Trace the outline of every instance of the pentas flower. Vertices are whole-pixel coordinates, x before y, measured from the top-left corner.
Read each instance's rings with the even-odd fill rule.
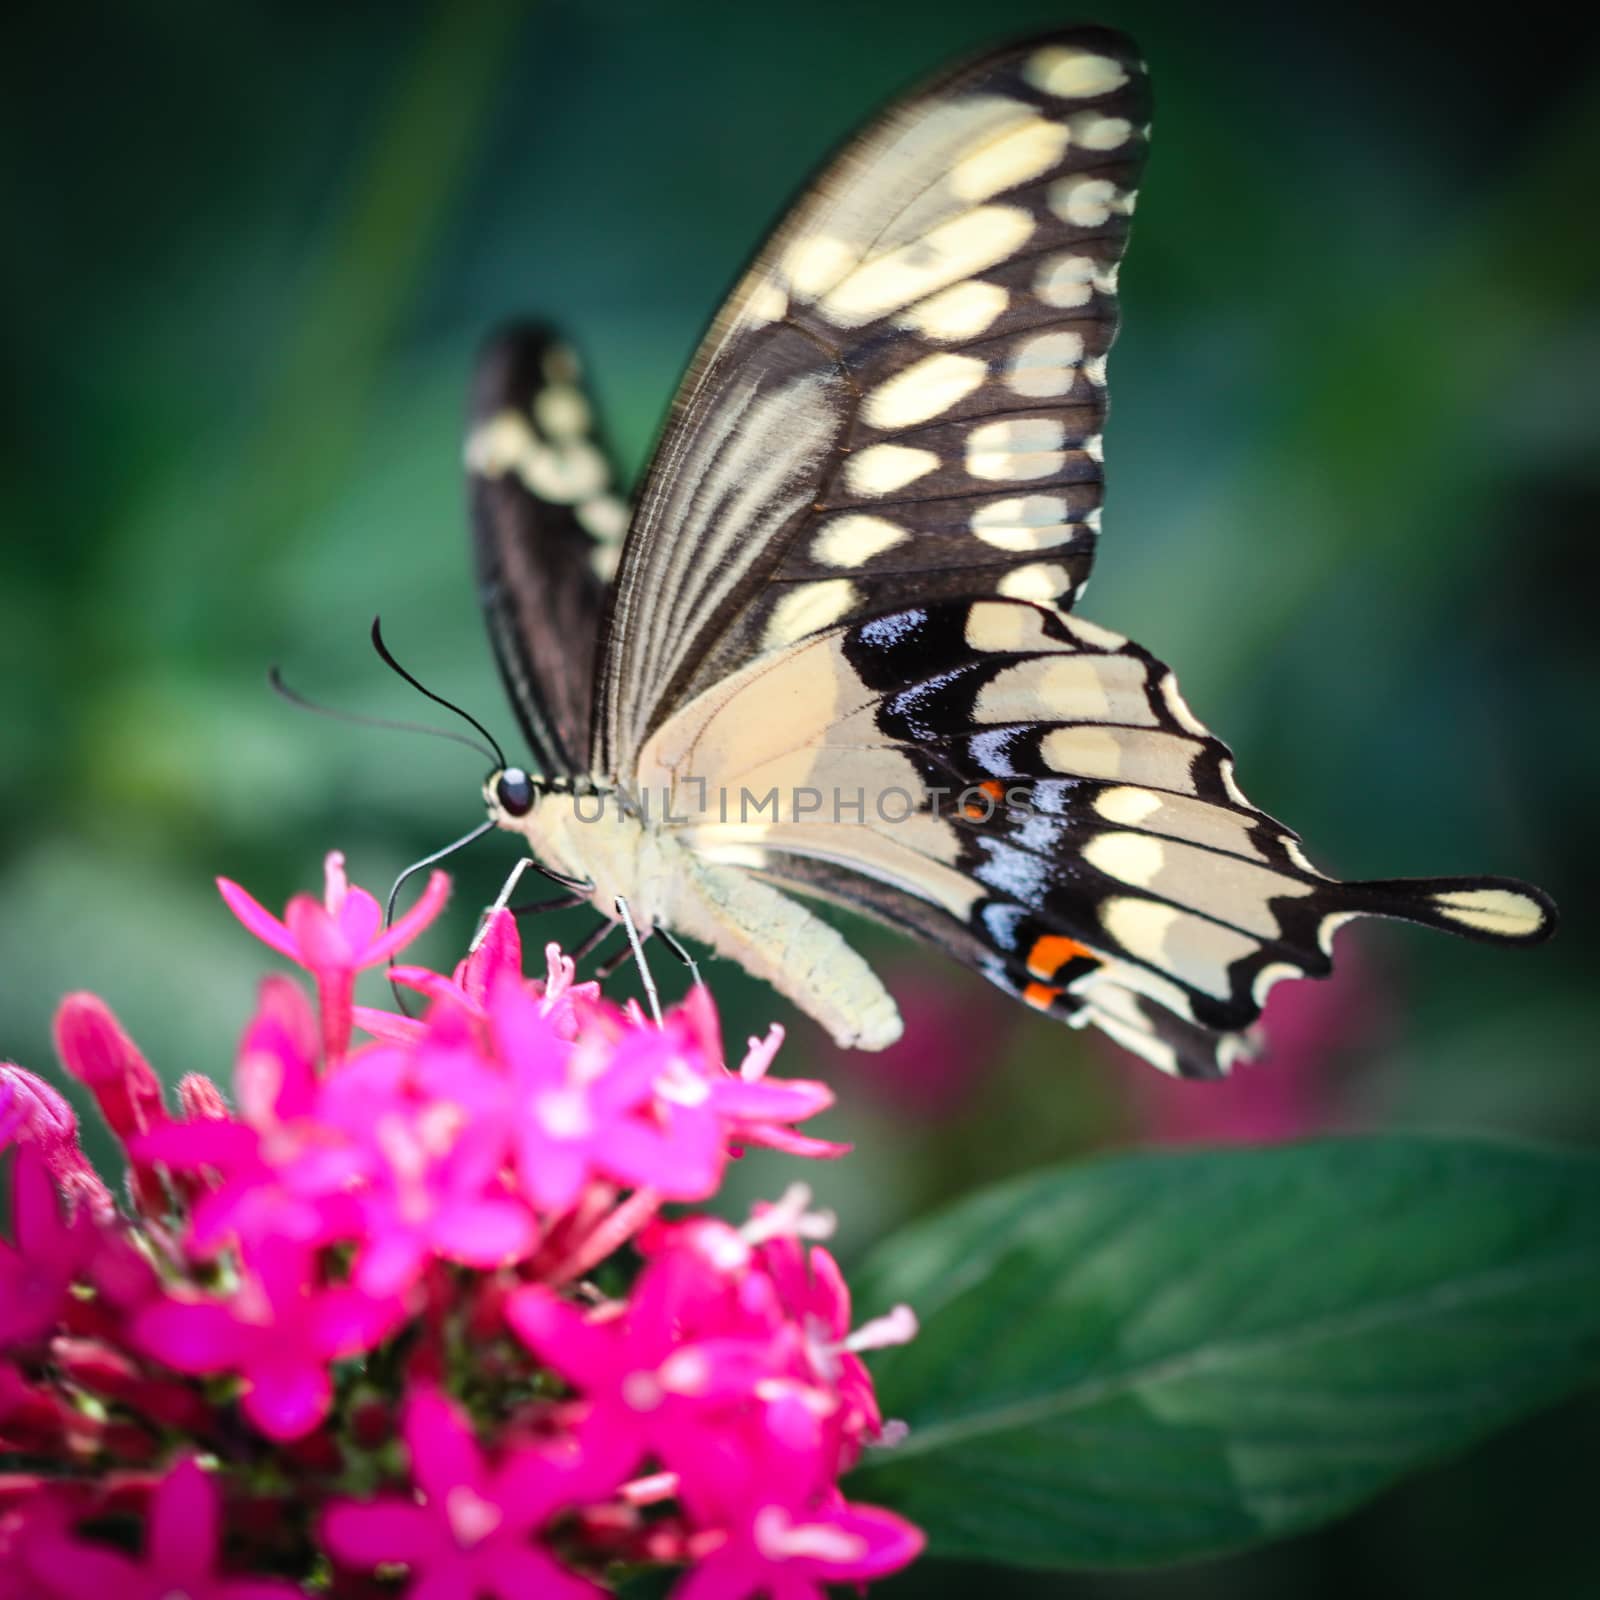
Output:
[[[261,1577],[227,1577],[218,1572],[218,1554],[222,1536],[220,1492],[216,1483],[193,1459],[180,1462],[150,1495],[144,1552],[137,1559],[71,1533],[64,1519],[54,1517],[21,1541],[20,1561],[38,1586],[37,1600],[194,1600],[292,1600],[309,1592],[291,1583]]]
[[[211,1114],[170,1122],[130,1142],[135,1154],[170,1171],[208,1178],[194,1201],[186,1240],[191,1248],[210,1257],[234,1239],[250,1252],[259,1241],[295,1240],[311,1246],[334,1242],[351,1212],[346,1190],[362,1174],[362,1152],[317,1114],[323,1087],[316,1068],[316,1019],[300,991],[284,977],[268,977],[261,986],[259,1005],[242,1041],[234,1078],[241,1119]]]
[[[522,1287],[506,1303],[507,1320],[522,1341],[575,1388],[588,1407],[580,1429],[586,1452],[628,1474],[650,1457],[676,1476],[685,1503],[716,1503],[730,1471],[743,1476],[767,1449],[763,1408],[774,1401],[795,1402],[816,1421],[811,1467],[831,1480],[882,1428],[875,1401],[860,1391],[864,1373],[847,1339],[848,1302],[826,1278],[819,1289],[809,1278],[797,1239],[776,1253],[749,1245],[785,1224],[797,1233],[818,1221],[803,1211],[807,1191],[800,1187],[787,1204],[753,1220],[747,1235],[706,1219],[659,1231],[627,1303],[582,1309],[541,1285]],[[861,1344],[901,1342],[915,1334],[915,1322],[904,1312],[873,1329]],[[781,1278],[770,1273],[769,1259],[779,1265]]]
[[[577,1576],[532,1541],[553,1515],[585,1498],[603,1498],[617,1485],[599,1480],[569,1441],[557,1445],[510,1442],[493,1460],[480,1448],[469,1420],[437,1390],[422,1386],[407,1401],[403,1431],[414,1493],[384,1496],[373,1502],[335,1501],[324,1514],[320,1534],[336,1564],[363,1571],[400,1563],[410,1570],[407,1594],[432,1600],[526,1600],[533,1595],[558,1600],[589,1600],[605,1591]]]
[[[416,990],[433,999],[449,999],[480,1020],[485,1019],[488,998],[503,977],[522,981],[561,1037],[571,1040],[578,1034],[580,1008],[599,1002],[600,984],[576,981],[576,963],[553,942],[545,945],[546,975],[544,981],[523,979],[522,946],[514,914],[503,908],[492,914],[475,948],[459,963],[450,979],[417,966],[395,965],[389,972],[390,981]],[[420,1021],[371,1008],[355,1008],[356,1023],[377,1037],[403,1041],[416,1037],[424,1027]]]
[[[758,1433],[759,1444],[741,1465],[745,1474],[723,1477],[714,1527],[690,1540],[696,1566],[674,1592],[674,1600],[741,1600],[762,1595],[774,1600],[824,1600],[824,1584],[862,1584],[898,1571],[921,1554],[926,1538],[913,1524],[884,1508],[848,1503],[818,1468],[819,1455],[808,1447],[809,1416],[802,1402],[792,1401]]]
[[[259,1600],[315,1592],[346,1600],[400,1592],[425,1600],[594,1596],[613,1562],[679,1564],[689,1597],[812,1596],[823,1583],[868,1581],[911,1560],[921,1536],[892,1513],[844,1501],[839,1478],[886,1430],[861,1352],[915,1331],[905,1308],[853,1331],[849,1294],[802,1185],[739,1227],[703,1215],[661,1219],[663,1203],[708,1200],[733,1156],[754,1143],[805,1156],[838,1156],[846,1148],[795,1130],[833,1100],[825,1085],[772,1076],[782,1030],[752,1040],[736,1071],[726,1066],[714,1004],[698,986],[657,1025],[607,1000],[551,945],[542,978],[525,976],[514,918],[502,911],[449,976],[412,966],[394,972],[427,1003],[420,1017],[351,1008],[355,971],[397,953],[443,902],[442,877],[402,923],[383,931],[374,897],[350,886],[334,853],[322,903],[296,896],[281,923],[231,883],[223,893],[246,926],[312,972],[317,1004],[288,976],[264,981],[228,1079],[187,1072],[169,1111],[153,1071],[101,1000],[80,994],[64,1003],[56,1032],[67,1067],[87,1084],[131,1159],[126,1214],[84,1162],[72,1113],[53,1089],[15,1067],[0,1068],[0,1147],[10,1145],[12,1237],[0,1240],[0,1449],[27,1456],[31,1469],[0,1481],[0,1600],[79,1600],[106,1592],[167,1600]],[[350,1046],[353,1020],[372,1041]]]
[[[133,1348],[177,1371],[196,1375],[235,1374],[242,1380],[242,1408],[247,1419],[270,1439],[300,1438],[324,1420],[332,1399],[331,1363],[371,1350],[404,1322],[405,1308],[399,1297],[374,1298],[351,1286],[322,1282],[310,1251],[290,1242],[261,1251],[254,1269],[226,1299],[177,1292],[153,1301],[138,1311],[129,1335]]]
[[[391,926],[384,927],[381,903],[367,891],[349,886],[343,852],[333,851],[325,859],[325,891],[321,903],[306,894],[292,897],[281,922],[237,884],[226,878],[217,879],[219,891],[240,922],[255,936],[311,973],[317,983],[322,1013],[324,1047],[330,1063],[342,1057],[349,1038],[355,973],[388,961],[436,917],[449,895],[449,876],[435,870],[416,904]]]

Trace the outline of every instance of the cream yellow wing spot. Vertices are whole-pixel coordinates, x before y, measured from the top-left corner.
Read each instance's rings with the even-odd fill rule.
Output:
[[[1013,392],[1031,398],[1046,398],[1066,394],[1073,385],[1076,369],[1084,355],[1084,341],[1081,335],[1068,331],[1056,331],[1036,335],[1021,342],[1014,351],[1006,368],[1005,382]]]
[[[913,426],[943,413],[980,387],[987,376],[987,365],[981,358],[942,352],[917,361],[870,391],[862,408],[863,419],[874,428],[887,431]]]
[[[995,586],[995,593],[1005,598],[1049,604],[1055,602],[1072,587],[1072,575],[1064,566],[1047,563],[1035,563],[1014,568],[1000,577]]]
[[[1073,254],[1063,254],[1045,258],[1036,270],[1033,285],[1036,296],[1046,305],[1061,309],[1075,308],[1088,304],[1096,287],[1097,263],[1089,256]]]
[[[842,471],[847,490],[857,495],[882,496],[895,491],[938,468],[939,456],[931,450],[884,443],[870,446],[849,456]]]
[[[1121,117],[1109,117],[1095,111],[1085,110],[1072,115],[1067,122],[1072,142],[1081,148],[1098,152],[1108,152],[1123,147],[1132,135],[1133,125],[1129,120]]]
[[[1141,787],[1151,787],[1189,795],[1195,794],[1194,761],[1201,747],[1189,739],[1159,731],[1140,729],[1116,729],[1088,724],[1051,729],[1040,740],[1040,754],[1051,769],[1066,776],[1125,781]]]
[[[988,653],[1015,652],[1037,649],[1059,650],[1061,646],[1045,634],[1043,614],[1031,607],[994,601],[978,601],[968,609],[964,631],[965,642],[971,648]]]
[[[1023,723],[1042,721],[1085,722],[1105,721],[1155,726],[1145,691],[1147,674],[1143,661],[1134,656],[1091,656],[1060,652],[1029,659],[996,674],[977,694],[972,717],[980,724]]]
[[[630,519],[630,510],[624,501],[613,495],[600,495],[579,503],[575,509],[575,514],[581,526],[594,538],[608,545],[618,544],[626,534]]]
[[[864,565],[875,557],[911,537],[906,529],[884,518],[862,513],[849,513],[834,517],[824,523],[810,546],[810,558],[820,565],[842,568],[851,568]]]
[[[763,641],[765,648],[775,648],[790,644],[805,636],[828,627],[847,614],[857,600],[855,586],[847,579],[826,579],[797,586],[783,597],[774,608],[768,620]]]
[[[788,314],[789,296],[781,284],[769,278],[764,278],[751,289],[744,299],[741,308],[741,319],[746,327],[764,326],[780,321]]]
[[[577,388],[568,384],[555,384],[536,393],[533,399],[533,416],[540,429],[553,439],[563,440],[577,439],[592,428],[592,415],[587,400]]]
[[[1038,117],[991,141],[954,165],[947,181],[949,189],[960,200],[975,202],[1030,181],[1058,164],[1072,136],[1069,124]]]
[[[1232,964],[1257,952],[1257,941],[1247,935],[1181,909],[1150,899],[1118,896],[1104,901],[1099,911],[1102,924],[1115,941],[1135,959],[1171,972],[1194,988],[1220,999],[1230,998],[1232,991],[1228,969]]]
[[[1530,896],[1500,886],[1438,893],[1431,898],[1434,908],[1444,918],[1465,928],[1511,938],[1526,938],[1543,928],[1548,920],[1546,909]]]
[[[1065,425],[1060,419],[1052,417],[1024,417],[987,423],[973,428],[967,438],[965,465],[970,476],[990,480],[1029,480],[1053,475],[1061,466],[1064,458]]]
[[[848,274],[860,262],[860,249],[845,240],[824,235],[800,239],[789,249],[781,260],[779,269],[793,293],[807,299],[814,298],[831,288]]]
[[[1024,64],[1022,74],[1025,81],[1045,94],[1068,99],[1094,98],[1111,92],[1128,82],[1127,70],[1114,59],[1080,47],[1065,45],[1049,45],[1035,52]]]
[[[1133,208],[1133,196],[1120,190],[1108,179],[1078,174],[1058,180],[1051,185],[1048,194],[1048,204],[1058,218],[1074,228],[1093,229],[1104,226],[1114,214],[1129,214]]]
[[[818,301],[818,310],[833,322],[846,328],[860,326],[995,265],[1015,253],[1036,229],[1032,215],[1020,206],[992,205],[979,207],[931,229],[924,237],[865,263],[840,278]]]
[[[980,280],[967,280],[915,304],[898,319],[898,325],[912,330],[931,340],[953,342],[974,338],[990,326],[1007,308],[1010,297],[1006,288]]]
[[[981,542],[1003,551],[1019,553],[1046,549],[1070,541],[1075,535],[1079,526],[1069,522],[1067,501],[1059,496],[1030,495],[987,502],[974,511],[970,520],[971,531]]]

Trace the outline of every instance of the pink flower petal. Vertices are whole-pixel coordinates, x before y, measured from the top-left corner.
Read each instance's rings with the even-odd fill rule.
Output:
[[[226,878],[219,877],[216,881],[220,893],[231,911],[249,932],[273,949],[296,963],[301,963],[300,951],[288,927],[269,912],[240,886]]]
[[[383,963],[391,955],[408,944],[430,924],[442,909],[450,893],[449,874],[436,870],[431,873],[423,893],[415,904],[387,930],[375,938],[367,947],[360,963],[367,966]]]
[[[338,1563],[360,1570],[368,1570],[389,1563],[419,1564],[439,1548],[438,1519],[428,1510],[391,1495],[369,1503],[337,1500],[328,1507],[320,1522],[321,1540]]]
[[[508,1201],[462,1202],[439,1209],[432,1231],[435,1248],[447,1258],[487,1270],[521,1259],[532,1249],[538,1233],[533,1218],[525,1206]]]
[[[507,1600],[520,1600],[537,1596],[539,1600],[601,1600],[609,1592],[571,1572],[545,1551],[530,1546],[498,1545],[493,1549],[484,1552],[478,1564],[479,1569],[494,1585],[493,1593]]]
[[[404,1045],[415,1043],[425,1031],[425,1025],[421,1019],[410,1018],[376,1008],[357,1005],[352,1007],[351,1014],[354,1025],[381,1042]]]
[[[48,1261],[58,1259],[70,1231],[62,1216],[61,1202],[42,1153],[32,1144],[19,1148],[15,1157],[12,1188],[12,1228],[16,1245],[23,1255]]]
[[[242,1400],[242,1410],[253,1425],[270,1438],[284,1441],[304,1437],[322,1422],[332,1402],[332,1382],[326,1370],[320,1366],[285,1359],[281,1364],[253,1367],[248,1375],[248,1384]]]
[[[286,907],[285,922],[298,947],[300,963],[315,973],[352,970],[359,964],[357,951],[350,946],[339,925],[322,904],[307,895],[296,894]]]
[[[31,1574],[45,1586],[50,1600],[107,1600],[107,1596],[120,1596],[138,1592],[136,1586],[142,1586],[140,1573],[131,1559],[102,1547],[74,1541],[54,1531],[28,1542],[23,1555]]]
[[[836,1097],[826,1084],[814,1081],[765,1079],[748,1082],[733,1076],[726,1076],[715,1081],[713,1090],[715,1106],[719,1115],[743,1121],[790,1122],[804,1120],[829,1108]]]
[[[184,1459],[173,1469],[153,1493],[147,1518],[146,1560],[178,1593],[188,1582],[199,1588],[209,1577],[214,1563],[220,1530],[218,1487],[192,1458]]]
[[[519,980],[522,976],[522,948],[515,915],[503,908],[492,916],[476,951],[472,952],[457,970],[457,980],[465,992],[480,1005],[485,1002],[495,983],[503,974]]]
[[[320,1358],[328,1360],[346,1359],[365,1353],[383,1341],[405,1319],[405,1304],[397,1297],[372,1297],[350,1287],[336,1287],[322,1292],[307,1318],[311,1344]]]
[[[383,909],[377,899],[364,889],[353,887],[348,889],[342,905],[336,911],[330,907],[345,942],[350,950],[358,952],[368,950],[382,927]]]
[[[772,1148],[793,1155],[815,1159],[836,1159],[850,1153],[853,1148],[852,1144],[835,1142],[801,1134],[791,1129],[766,1125],[753,1126],[741,1126],[735,1136],[739,1143]]]
[[[413,1479],[431,1500],[443,1501],[452,1489],[464,1486],[483,1491],[486,1475],[479,1447],[468,1419],[441,1392],[428,1386],[413,1391],[406,1405],[403,1428]]]
[[[131,1342],[143,1353],[181,1372],[202,1376],[227,1371],[237,1363],[246,1348],[246,1340],[230,1308],[223,1302],[172,1297],[152,1301],[139,1310],[130,1329]]]
[[[579,1388],[602,1387],[612,1369],[614,1345],[610,1329],[592,1324],[574,1306],[541,1286],[531,1285],[515,1291],[506,1301],[505,1316],[514,1333],[533,1352]]]
[[[833,1582],[863,1581],[888,1575],[915,1560],[927,1543],[922,1530],[898,1515],[875,1506],[840,1504],[833,1512],[813,1517],[797,1515],[797,1521],[834,1531],[858,1547],[856,1554],[842,1559],[808,1559],[804,1556],[791,1558],[796,1569]]]

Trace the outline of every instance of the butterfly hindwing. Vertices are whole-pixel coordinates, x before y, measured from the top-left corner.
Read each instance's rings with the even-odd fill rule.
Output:
[[[1343,884],[1313,868],[1294,836],[1239,791],[1229,750],[1194,717],[1168,668],[1143,648],[1094,624],[1031,601],[990,600],[934,602],[823,632],[763,657],[677,712],[646,745],[642,770],[661,792],[664,824],[697,853],[914,930],[1039,1010],[1072,1022],[1092,1022],[1169,1071],[1214,1077],[1249,1048],[1246,1034],[1279,979],[1329,973],[1333,932],[1354,915],[1388,915],[1516,943],[1548,932],[1548,902],[1520,884],[1488,879]]]
[[[671,707],[769,649],[903,601],[986,592],[1069,604],[1088,574],[1099,517],[1106,353],[1116,328],[1117,274],[1145,148],[1149,110],[1146,71],[1126,39],[1105,29],[1084,29],[995,52],[895,105],[836,156],[758,257],[706,337],[675,403],[646,481],[618,581],[614,628],[603,664],[602,768],[626,774],[634,752]]]
[[[547,329],[526,324],[505,329],[485,346],[476,369],[466,456],[479,590],[495,654],[538,770],[547,776],[581,773],[588,768],[593,685],[592,661],[597,651],[604,597],[619,555],[628,519],[571,347]]]

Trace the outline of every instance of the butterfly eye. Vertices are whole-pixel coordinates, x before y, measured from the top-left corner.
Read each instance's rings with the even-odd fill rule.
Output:
[[[508,816],[519,817],[526,815],[533,807],[535,796],[534,784],[528,773],[521,768],[506,768],[495,781],[494,789],[495,797],[500,807]]]

